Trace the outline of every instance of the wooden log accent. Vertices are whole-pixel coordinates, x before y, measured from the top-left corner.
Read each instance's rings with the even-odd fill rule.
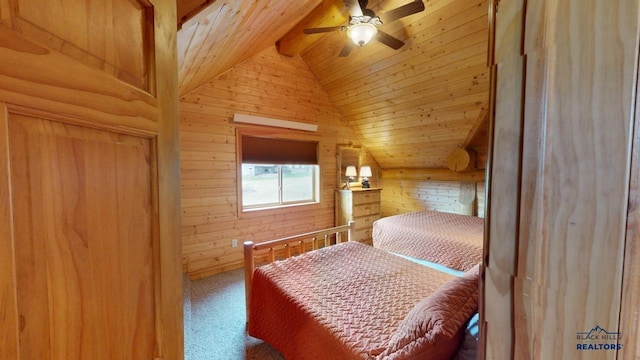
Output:
[[[310,36],[303,33],[303,29],[308,28],[339,26],[349,23],[349,15],[341,2],[337,0],[324,0],[316,7],[288,33],[278,40],[276,44],[279,53],[288,56],[293,56],[302,52],[307,48],[316,42],[322,39],[321,35]]]
[[[477,189],[476,183],[470,182],[460,183],[460,189],[459,202],[461,205],[461,213],[472,216],[476,215],[475,207],[477,196],[476,188]]]
[[[453,171],[464,172],[472,170],[476,168],[476,152],[470,149],[457,148],[448,155],[446,159],[446,163],[448,168]]]
[[[249,318],[249,306],[250,296],[256,262],[255,261],[256,257],[262,251],[267,250],[269,254],[269,263],[275,262],[275,249],[281,247],[285,247],[286,259],[291,256],[289,247],[292,243],[300,246],[300,253],[304,253],[304,248],[305,240],[311,239],[313,245],[313,249],[317,249],[317,243],[318,239],[322,238],[326,247],[330,245],[328,241],[330,235],[335,235],[336,239],[340,239],[340,234],[347,233],[347,241],[351,241],[355,227],[355,221],[349,221],[347,225],[343,225],[326,229],[319,230],[268,241],[256,244],[252,241],[244,241],[244,269],[247,322]]]
[[[471,182],[484,181],[485,173],[483,169],[464,172],[458,172],[440,168],[422,169],[415,169],[402,168],[398,169],[389,169],[381,170],[381,179],[397,179],[420,180],[449,181]]]

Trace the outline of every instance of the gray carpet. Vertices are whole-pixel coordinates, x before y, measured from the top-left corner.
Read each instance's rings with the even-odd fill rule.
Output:
[[[191,282],[185,275],[184,282],[185,359],[186,360],[234,360],[238,359],[257,360],[267,359],[284,360],[282,356],[267,344],[246,334],[246,324],[243,269],[238,269]]]

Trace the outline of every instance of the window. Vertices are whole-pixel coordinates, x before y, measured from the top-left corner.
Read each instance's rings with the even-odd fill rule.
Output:
[[[242,209],[246,211],[295,205],[315,203],[319,203],[319,167],[317,163],[317,142],[285,139],[278,139],[245,135],[241,135],[241,175]]]
[[[303,165],[255,164],[242,164],[242,201],[244,209],[258,208],[317,202],[317,165]]]

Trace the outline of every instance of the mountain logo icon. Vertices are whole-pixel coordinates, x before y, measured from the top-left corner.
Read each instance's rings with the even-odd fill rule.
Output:
[[[618,340],[622,337],[620,332],[614,332],[608,331],[598,325],[588,331],[582,332],[577,332],[577,339],[582,340],[601,341]]]

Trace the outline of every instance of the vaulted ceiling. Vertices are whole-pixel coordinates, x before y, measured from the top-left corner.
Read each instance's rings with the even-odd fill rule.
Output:
[[[361,48],[355,46],[348,57],[338,56],[346,41],[346,33],[341,31],[307,35],[301,32],[305,28],[347,25],[349,15],[342,0],[178,0],[178,34],[180,91],[184,95],[275,43],[281,55],[300,57],[315,75],[348,124],[359,134],[362,142],[382,168],[445,168],[445,157],[457,147],[482,147],[486,130],[486,110],[489,94],[489,72],[487,66],[488,29],[488,0],[424,0],[426,10],[379,26],[381,30],[405,42],[404,46],[397,51],[375,40]],[[370,0],[367,7],[379,15],[406,4],[412,0]]]

